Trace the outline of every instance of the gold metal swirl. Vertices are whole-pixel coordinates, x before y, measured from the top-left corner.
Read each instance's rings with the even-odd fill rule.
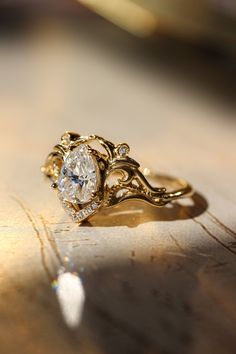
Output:
[[[82,143],[89,144],[92,153],[97,160],[100,171],[102,183],[97,195],[103,207],[110,207],[122,202],[133,199],[137,199],[151,204],[158,207],[161,207],[174,200],[184,196],[188,196],[192,194],[192,187],[186,181],[168,176],[164,176],[153,174],[149,175],[163,186],[154,187],[148,180],[140,168],[140,164],[128,156],[129,149],[127,144],[120,144],[116,145],[96,135],[84,136],[70,132],[66,132],[61,138],[60,143],[56,145],[48,156],[42,170],[46,176],[52,180],[54,188],[57,187],[57,183],[61,168],[66,154]],[[178,186],[169,192],[165,186],[169,184],[174,184]],[[103,148],[103,152],[92,147],[95,141]]]

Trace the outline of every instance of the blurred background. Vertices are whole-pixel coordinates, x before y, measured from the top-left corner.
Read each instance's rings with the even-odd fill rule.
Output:
[[[143,125],[143,118],[148,123],[143,126],[145,133],[150,132],[150,125],[167,117],[170,124],[199,115],[199,122],[206,119],[202,116],[224,119],[235,114],[236,5],[234,0],[173,1],[151,0],[146,1],[136,0],[97,0],[23,1],[5,0],[0,3],[0,72],[1,76],[0,91],[2,125],[9,117],[17,128],[21,130],[20,115],[29,118],[29,128],[38,127],[41,135],[44,127],[39,124],[42,119],[47,120],[49,129],[53,125],[56,134],[67,129],[78,129],[78,125],[87,129],[86,122],[94,120],[94,132],[106,133],[106,125],[119,120],[118,129],[122,129],[123,123],[133,125]],[[65,117],[72,120],[64,126]],[[206,109],[214,109],[214,113],[208,114]],[[101,130],[99,119],[105,120]]]

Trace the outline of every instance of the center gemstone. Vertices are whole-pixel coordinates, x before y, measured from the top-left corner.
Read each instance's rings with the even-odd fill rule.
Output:
[[[87,145],[82,144],[69,153],[66,158],[62,167],[58,182],[58,190],[60,191],[62,198],[70,202],[82,204],[90,202],[94,193],[97,191],[99,182],[99,170],[98,166],[97,161],[91,154]]]

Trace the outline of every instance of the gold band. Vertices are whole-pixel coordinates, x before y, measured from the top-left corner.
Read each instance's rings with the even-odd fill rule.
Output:
[[[139,165],[136,161],[129,157],[129,146],[126,144],[120,144],[116,145],[96,135],[86,136],[81,136],[75,133],[67,132],[62,137],[60,143],[54,147],[53,151],[48,156],[42,170],[45,175],[51,179],[53,187],[59,190],[59,196],[64,207],[75,220],[81,221],[95,214],[99,208],[106,207],[110,207],[132,199],[137,199],[151,204],[158,207],[161,207],[174,200],[184,197],[190,196],[193,192],[192,187],[184,180],[169,176],[161,175],[152,172],[146,168],[141,170]],[[81,172],[80,173],[77,166],[83,164]],[[99,143],[99,146],[93,147],[94,143]],[[75,195],[71,194],[71,190],[75,190]]]
[[[168,202],[184,197],[190,197],[193,193],[193,189],[191,185],[186,181],[184,179],[173,177],[168,175],[158,174],[148,169],[144,168],[142,172],[147,179],[152,179],[153,183],[157,182],[157,185],[162,186],[166,188],[166,192],[163,195],[163,199]]]

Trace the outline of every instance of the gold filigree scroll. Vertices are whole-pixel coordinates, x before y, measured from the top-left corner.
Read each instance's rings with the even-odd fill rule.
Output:
[[[137,199],[151,204],[158,207],[164,206],[169,202],[180,197],[189,195],[193,192],[191,186],[185,181],[167,176],[149,175],[155,179],[161,181],[161,185],[170,184],[175,184],[176,188],[172,191],[167,191],[166,186],[154,187],[148,180],[140,168],[139,163],[129,157],[129,146],[126,144],[120,144],[116,145],[96,135],[84,136],[70,132],[66,132],[61,138],[61,142],[55,146],[53,150],[48,156],[45,164],[42,169],[45,175],[51,179],[53,188],[57,188],[57,184],[63,162],[68,153],[81,144],[88,144],[90,152],[96,159],[98,163],[101,180],[101,184],[97,193],[93,195],[94,199],[103,207],[110,207],[122,202],[133,199]],[[93,148],[94,143],[98,144],[98,148]]]

